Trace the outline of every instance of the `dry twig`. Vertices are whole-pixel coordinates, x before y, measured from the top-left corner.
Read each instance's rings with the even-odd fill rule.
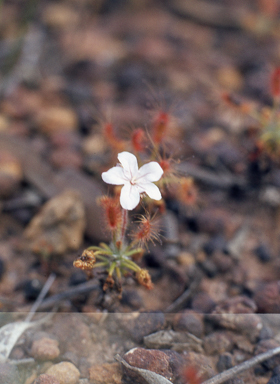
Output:
[[[228,380],[233,378],[244,371],[249,369],[260,363],[261,363],[270,358],[280,353],[280,347],[276,347],[278,348],[271,349],[248,360],[215,376],[203,382],[202,384],[219,384],[223,383]]]

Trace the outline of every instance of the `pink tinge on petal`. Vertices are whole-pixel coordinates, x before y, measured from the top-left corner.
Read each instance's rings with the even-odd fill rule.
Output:
[[[130,180],[135,176],[138,170],[138,165],[136,156],[128,152],[125,151],[118,154],[118,159],[120,162],[123,168],[125,176]]]
[[[137,181],[142,182],[154,182],[159,180],[163,174],[163,171],[161,167],[158,163],[153,161],[153,162],[148,163],[143,165],[138,171],[136,177]]]
[[[143,190],[150,198],[155,200],[159,200],[162,198],[161,193],[159,189],[155,184],[151,183],[147,182],[149,183],[140,183],[139,185]]]
[[[101,178],[102,176],[103,181],[109,184],[118,185],[122,185],[127,182],[127,180],[124,174],[123,168],[119,166],[117,166],[112,168],[107,171],[102,173]]]
[[[127,210],[132,210],[139,204],[140,200],[140,193],[138,192],[138,188],[134,186],[129,183],[128,183],[123,186],[123,187],[121,191],[120,198],[120,203],[122,207],[123,208]]]

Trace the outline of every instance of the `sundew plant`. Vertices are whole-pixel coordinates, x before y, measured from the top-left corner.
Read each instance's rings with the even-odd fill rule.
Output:
[[[106,139],[116,153],[115,165],[101,174],[102,181],[112,186],[110,195],[105,195],[100,198],[98,203],[102,206],[107,228],[111,236],[111,243],[101,243],[97,246],[91,246],[85,250],[79,258],[74,262],[74,266],[83,270],[91,271],[96,268],[100,268],[107,272],[107,276],[103,289],[116,289],[121,293],[122,281],[123,277],[129,272],[133,274],[138,282],[147,288],[152,289],[153,285],[149,272],[138,264],[144,254],[148,249],[148,243],[160,240],[160,230],[158,224],[158,219],[165,209],[165,197],[168,189],[177,186],[173,189],[177,195],[178,200],[186,204],[195,202],[196,190],[192,179],[187,177],[180,177],[176,170],[176,161],[170,157],[164,156],[164,147],[169,135],[169,115],[164,112],[159,112],[154,121],[149,132],[141,128],[135,129],[131,134],[130,140],[126,142],[118,139],[113,130],[112,124],[105,124],[103,132]],[[130,151],[122,150],[128,147]]]

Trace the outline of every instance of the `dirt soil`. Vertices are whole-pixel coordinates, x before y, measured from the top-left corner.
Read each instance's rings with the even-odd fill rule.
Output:
[[[80,371],[80,383],[113,382],[96,378],[90,369],[95,364],[114,364],[115,353],[123,354],[133,347],[151,348],[142,338],[161,329],[195,333],[189,322],[204,328],[194,336],[203,341],[203,346],[198,342],[187,348],[161,345],[154,348],[176,350],[181,357],[185,353],[197,353],[196,359],[209,358],[211,367],[203,380],[228,367],[217,368],[218,355],[230,355],[232,366],[262,351],[278,345],[274,322],[260,317],[263,333],[250,338],[246,332],[247,323],[234,329],[213,316],[249,314],[253,323],[259,314],[280,314],[280,211],[279,112],[279,79],[272,76],[280,61],[279,1],[189,0],[111,1],[69,0],[24,2],[6,1],[0,5],[0,278],[0,315],[2,326],[29,311],[49,276],[55,273],[55,280],[38,310],[42,312],[56,311],[54,324],[61,322],[80,323],[100,347],[102,358],[98,359],[89,345],[91,359],[79,352],[65,357],[67,346],[51,361],[71,361]],[[190,177],[191,187],[182,194],[179,183],[163,189],[164,207],[160,206],[159,218],[161,241],[147,246],[140,265],[149,271],[154,285],[152,291],[140,286],[131,272],[123,277],[122,296],[114,289],[102,290],[106,276],[99,270],[92,274],[73,268],[73,263],[88,246],[109,241],[102,211],[96,199],[112,190],[101,180],[101,173],[117,164],[117,154],[123,150],[133,151],[131,136],[140,126],[151,139],[155,118],[161,113],[168,118],[166,141],[160,152],[163,159],[168,160],[177,179]],[[32,332],[14,351],[14,358],[38,357],[32,349],[32,343],[43,335],[64,344],[59,331],[41,326],[40,331]],[[136,338],[134,332],[145,323],[129,325],[126,317],[139,313],[164,314],[164,320]],[[251,372],[244,382],[267,383],[272,373],[280,379],[274,363]],[[26,384],[31,383],[49,368],[50,363],[22,374]],[[108,335],[119,334],[112,326],[115,321],[125,328],[115,345]],[[98,326],[107,328],[103,339],[93,337],[91,326],[97,334]],[[198,383],[173,372],[172,381]],[[209,348],[216,336],[221,342],[215,351]],[[132,222],[141,208],[128,216]],[[92,313],[101,314],[91,324]],[[102,353],[113,343],[114,347],[109,353]],[[114,131],[105,131],[111,123]]]

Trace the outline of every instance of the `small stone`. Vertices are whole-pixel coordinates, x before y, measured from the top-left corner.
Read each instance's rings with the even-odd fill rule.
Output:
[[[204,349],[207,355],[214,355],[218,354],[219,355],[232,350],[233,344],[230,333],[219,331],[212,333],[205,337],[204,342]]]
[[[276,340],[272,339],[266,339],[268,340],[263,340],[259,342],[255,350],[255,355],[257,355],[265,352],[269,350],[274,348],[279,347],[279,343]],[[267,360],[262,363],[262,364],[266,369],[271,370],[275,369],[276,367],[280,365],[280,356],[278,355],[277,355]]]
[[[59,149],[65,148],[76,149],[80,147],[80,139],[78,134],[74,131],[57,131],[50,137],[50,141],[52,145],[56,148],[61,148]]]
[[[213,255],[212,259],[217,269],[220,273],[231,272],[234,266],[234,262],[233,258],[228,255],[224,254],[220,252],[218,252],[214,255]]]
[[[271,259],[271,253],[269,249],[265,244],[262,244],[255,248],[254,252],[260,261],[264,263],[269,262]]]
[[[106,143],[104,138],[103,135],[96,134],[92,134],[94,135],[89,136],[84,140],[83,145],[83,152],[87,155],[92,155],[101,154],[105,152],[106,147]]]
[[[92,342],[90,327],[84,322],[82,317],[78,314],[71,314],[71,316],[60,314],[54,323],[52,330],[52,335],[59,341],[62,354],[66,352],[72,352],[78,356],[83,357],[88,356],[93,348],[95,348]]]
[[[163,330],[156,332],[144,337],[144,344],[147,348],[152,349],[152,348],[157,349],[171,349],[178,352],[191,350],[197,352],[202,353],[203,351],[202,344],[202,340],[192,334],[188,332],[176,332],[172,330]]]
[[[260,313],[280,313],[280,281],[274,281],[272,282],[260,284],[258,288],[256,290],[253,296],[253,300],[254,300]]]
[[[257,308],[255,302],[247,297],[245,296],[235,296],[237,297],[229,298],[227,299],[217,305],[213,314],[222,314],[226,313],[231,314],[244,314],[246,313],[251,314],[255,312]]]
[[[66,351],[61,358],[64,362],[65,361],[69,362],[75,365],[76,366],[80,365],[79,364],[79,358],[75,352],[71,351]]]
[[[125,329],[133,340],[137,342],[142,342],[144,336],[148,335],[162,329],[165,323],[165,315],[161,312],[157,312],[155,313],[135,313],[124,316],[123,314],[118,317],[118,321],[121,327]]]
[[[90,367],[89,372],[89,380],[95,384],[121,384],[122,380],[122,371],[120,365],[117,363],[106,363],[104,364],[97,364]]]
[[[59,382],[61,384],[77,384],[79,380],[80,376],[80,372],[79,371],[72,363],[68,362],[61,362],[61,363],[53,365],[47,370],[46,374],[54,376]]]
[[[134,310],[139,310],[143,305],[143,301],[137,291],[133,290],[123,290],[122,295],[121,303],[129,307]]]
[[[229,214],[225,209],[211,208],[206,208],[197,214],[197,219],[198,231],[208,233],[212,235],[231,234],[233,230],[232,226],[232,222],[229,216]]]
[[[216,236],[212,236],[203,246],[203,249],[206,254],[210,256],[216,252],[217,251],[221,251],[225,248],[226,244],[226,241],[223,235],[217,234]]]
[[[52,135],[52,134],[62,130],[71,131],[75,131],[78,126],[78,120],[76,115],[74,111],[65,107],[50,107],[40,111],[37,117],[37,122],[39,127],[42,132],[48,135]]]
[[[218,271],[216,266],[213,260],[207,259],[201,263],[200,262],[200,266],[203,271],[206,275],[206,276],[210,278],[214,278],[217,275]]]
[[[2,114],[0,114],[0,131],[7,131],[7,130],[9,127],[9,122],[6,116]]]
[[[82,158],[80,154],[76,151],[72,149],[66,148],[59,148],[54,150],[53,150],[50,157],[50,161],[53,166],[58,169],[67,168],[71,167],[72,168],[76,169],[80,169],[82,165]]]
[[[60,384],[60,382],[53,376],[46,374],[42,374],[35,380],[34,384]]]
[[[263,326],[259,335],[259,339],[262,340],[269,339],[273,338],[274,334],[273,335],[273,330],[268,326]]]
[[[80,379],[78,383],[79,384],[90,384],[89,380],[86,378],[82,378],[84,379]]]
[[[22,179],[23,174],[21,164],[17,158],[11,153],[6,151],[2,151],[0,155],[0,197],[8,197],[13,194],[18,188],[19,184]]]
[[[227,313],[223,313],[219,314],[214,314],[208,315],[209,321],[219,325],[220,326],[229,330],[235,331],[244,335],[247,336],[250,341],[253,342],[258,338],[261,330],[263,326],[262,322],[259,316],[255,314],[249,314],[243,313],[239,314]]]
[[[144,369],[149,370],[163,376],[167,379],[173,382],[177,380],[180,376],[181,370],[183,366],[183,360],[179,353],[171,350],[164,351],[162,350],[149,349],[149,350],[142,348],[133,348],[124,355],[124,360],[128,362],[131,366]],[[143,378],[138,375],[137,373],[132,371],[125,367],[123,367],[125,374],[135,383],[143,383]]]
[[[75,286],[86,282],[87,281],[87,277],[85,272],[79,269],[76,270],[75,269],[71,275],[70,274],[69,282],[69,286]]]
[[[72,26],[77,24],[79,19],[79,15],[77,13],[74,9],[74,7],[70,7],[66,2],[66,4],[54,3],[50,3],[45,7],[43,15],[43,21],[48,27],[60,30],[61,29],[68,29],[70,25]]]
[[[280,375],[275,375],[274,377],[273,375],[267,383],[268,384],[280,384]]]
[[[5,265],[4,261],[0,258],[0,280],[1,280],[4,274],[5,270]]]
[[[40,361],[49,360],[53,360],[57,358],[59,356],[60,352],[58,345],[58,341],[50,338],[43,337],[43,338],[34,341],[31,348],[31,355],[37,360],[42,360]]]
[[[70,250],[77,250],[81,245],[83,238],[86,223],[85,220],[85,212],[84,205],[79,194],[77,192],[70,190],[66,190],[66,191],[50,200],[44,205],[42,209],[31,221],[25,231],[24,236],[26,247],[35,253],[56,254],[62,254]]]
[[[203,313],[211,313],[214,308],[216,304],[212,298],[210,297],[208,293],[204,292],[199,292],[201,293],[196,294],[193,299],[191,304],[191,308],[196,312]]]
[[[41,291],[43,286],[42,282],[38,279],[30,279],[32,280],[27,280],[24,285],[24,294],[25,298],[27,301],[31,301],[36,300]]]
[[[185,331],[190,333],[200,338],[203,334],[204,333],[204,329],[203,316],[191,310],[185,310],[184,312],[176,314],[173,319],[173,329],[176,331]]]
[[[219,356],[219,359],[216,366],[218,371],[218,372],[222,372],[229,369],[233,367],[233,357],[230,353],[226,352]]]
[[[243,79],[241,75],[237,70],[237,69],[233,67],[227,66],[228,67],[223,67],[218,70],[217,77],[219,84],[223,87],[232,91],[236,91],[240,89],[242,87],[243,83]]]
[[[0,363],[0,384],[10,384],[21,383],[20,376],[17,367],[8,363]]]

